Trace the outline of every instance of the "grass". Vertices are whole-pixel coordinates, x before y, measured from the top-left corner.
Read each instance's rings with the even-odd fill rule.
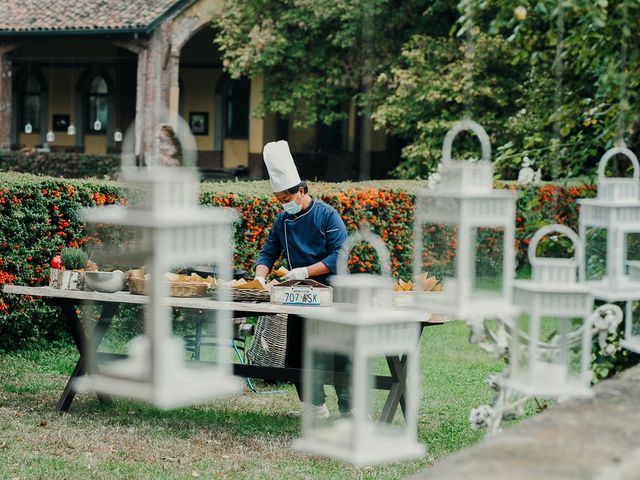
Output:
[[[483,381],[487,374],[499,372],[504,367],[501,363],[468,342],[468,329],[462,321],[426,328],[422,338],[421,359],[422,395],[419,414],[419,441],[427,446],[428,455],[423,459],[369,468],[357,469],[332,461],[310,457],[293,451],[288,447],[299,432],[299,421],[286,416],[287,411],[297,407],[294,389],[290,386],[275,387],[275,393],[249,393],[199,406],[161,412],[146,404],[118,399],[110,405],[101,405],[93,394],[78,394],[69,413],[59,416],[52,411],[77,358],[75,348],[67,344],[54,344],[48,350],[7,353],[0,356],[0,478],[44,478],[51,479],[95,478],[220,478],[231,479],[308,478],[339,479],[350,478],[393,479],[408,476],[457,451],[482,439],[484,432],[471,430],[467,419],[471,408],[490,401],[493,394]],[[335,398],[329,398],[330,407],[335,408]]]

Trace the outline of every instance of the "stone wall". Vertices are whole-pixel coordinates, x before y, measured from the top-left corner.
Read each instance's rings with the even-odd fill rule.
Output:
[[[585,479],[602,480],[640,480],[640,365],[624,372],[620,376],[603,382],[595,387],[595,398],[589,400],[571,401],[560,404],[513,427],[494,437],[485,439],[481,444],[463,450],[415,476],[415,480],[453,480],[462,479],[485,480],[581,480]]]

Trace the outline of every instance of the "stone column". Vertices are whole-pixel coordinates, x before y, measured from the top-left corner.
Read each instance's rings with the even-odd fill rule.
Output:
[[[136,157],[140,157],[142,155],[143,145],[143,136],[145,121],[145,103],[146,81],[147,59],[147,47],[138,52],[136,90],[136,102],[135,125],[135,145],[134,149]]]
[[[262,155],[262,150],[265,143],[265,124],[267,116],[265,114],[260,118],[253,117],[252,114],[258,107],[263,98],[264,92],[264,79],[263,74],[260,74],[251,81],[250,95],[249,122],[249,155],[248,159],[249,175],[250,179],[261,179],[265,177]]]
[[[180,51],[172,51],[166,64],[165,69],[165,74],[168,81],[169,111],[169,119],[171,124],[176,132],[178,131],[179,101],[180,96],[179,79],[179,73]]]
[[[0,150],[9,150],[11,146],[12,105],[12,62],[7,54],[13,47],[0,46]]]
[[[171,62],[170,23],[164,23],[155,30],[150,37],[147,49],[139,59],[138,69],[138,78],[140,86],[138,92],[136,124],[141,125],[140,132],[141,137],[139,154],[148,162],[153,160],[158,150],[157,146],[158,140],[158,124],[169,122],[170,71],[175,62]]]

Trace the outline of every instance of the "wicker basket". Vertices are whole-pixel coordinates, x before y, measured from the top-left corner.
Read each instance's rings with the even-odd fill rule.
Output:
[[[146,280],[143,278],[139,278],[129,277],[128,282],[130,293],[143,295],[147,294],[146,289]]]
[[[249,363],[254,365],[283,367],[285,362],[285,357],[287,338],[286,332],[287,322],[287,314],[277,314],[258,317],[253,341],[247,352],[247,356]]]
[[[186,282],[168,282],[170,289],[170,296],[177,297],[202,297],[207,295],[208,286],[206,283]],[[132,294],[148,295],[147,287],[147,283],[146,279],[140,278],[129,278],[129,289]]]
[[[268,290],[246,289],[229,288],[231,300],[237,302],[270,302],[270,293]],[[217,290],[213,289],[211,294],[215,300],[217,298]]]

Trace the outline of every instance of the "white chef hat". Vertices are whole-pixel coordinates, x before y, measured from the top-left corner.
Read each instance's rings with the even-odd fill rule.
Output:
[[[282,140],[280,141],[267,143],[264,147],[263,152],[264,161],[268,171],[273,191],[278,192],[284,191],[299,184],[301,180],[289,149],[287,141]]]

